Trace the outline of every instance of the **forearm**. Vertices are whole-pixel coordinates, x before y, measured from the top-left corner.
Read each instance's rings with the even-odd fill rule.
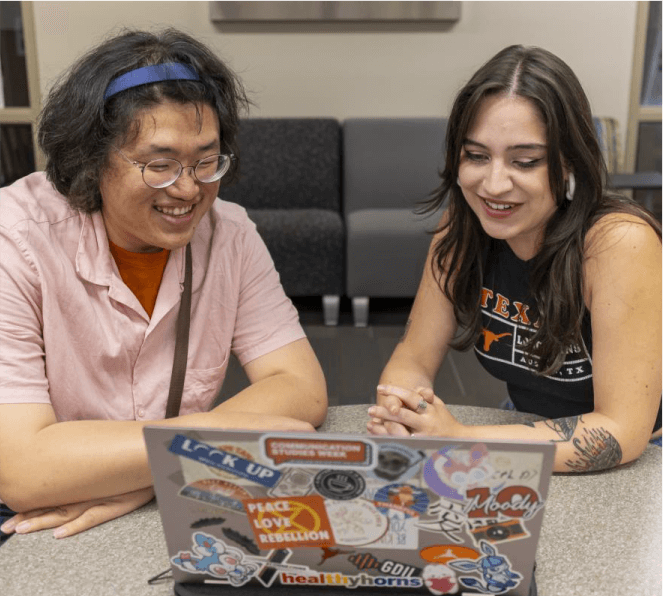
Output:
[[[408,350],[403,344],[399,344],[394,351],[392,356],[381,374],[379,382],[382,385],[389,385],[407,388],[412,390],[418,387],[428,387],[432,388],[439,363],[435,363],[431,366],[427,366],[423,363],[423,359],[419,358]]]
[[[319,375],[315,374],[305,377],[286,372],[273,375],[257,381],[231,398],[225,401],[215,408],[215,412],[221,414],[228,411],[240,411],[249,413],[284,416],[307,422],[316,427],[323,423],[326,415],[328,401],[324,377],[320,371]]]
[[[143,427],[147,424],[168,425],[209,426],[213,423],[208,414],[193,414],[173,419],[150,422],[128,421],[69,421],[50,424],[35,434],[26,450],[11,452],[7,450],[3,467],[0,497],[15,511],[25,511],[123,494],[150,486],[152,483],[143,436]]]
[[[602,414],[593,412],[579,416],[509,425],[481,426],[459,425],[453,432],[454,436],[478,439],[496,439],[542,441],[555,442],[556,448],[554,472],[588,472],[611,468],[625,462],[622,446],[619,439],[621,435],[619,427],[614,421]]]

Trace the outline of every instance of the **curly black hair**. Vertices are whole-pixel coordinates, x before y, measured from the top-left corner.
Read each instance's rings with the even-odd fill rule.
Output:
[[[209,105],[217,115],[220,127],[221,152],[235,154],[230,170],[222,179],[222,184],[228,184],[236,178],[239,164],[239,150],[236,139],[240,115],[250,104],[240,80],[207,46],[177,29],[169,28],[158,32],[126,30],[102,43],[88,52],[60,77],[49,93],[38,121],[38,141],[47,159],[46,172],[49,180],[74,209],[88,213],[99,211],[103,205],[98,183],[108,163],[109,152],[114,144],[123,145],[136,137],[139,131],[137,115],[140,111],[165,101],[171,101],[183,104]],[[171,80],[147,84],[125,90],[104,101],[104,92],[111,81],[122,74],[144,66],[175,62],[190,65],[198,73],[199,81]]]

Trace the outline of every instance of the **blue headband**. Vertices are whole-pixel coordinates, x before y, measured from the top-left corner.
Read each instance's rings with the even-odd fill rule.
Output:
[[[153,65],[142,67],[128,72],[113,79],[109,84],[104,94],[104,102],[110,97],[124,90],[146,84],[169,80],[199,80],[199,76],[191,66],[180,63],[162,63],[164,64]]]

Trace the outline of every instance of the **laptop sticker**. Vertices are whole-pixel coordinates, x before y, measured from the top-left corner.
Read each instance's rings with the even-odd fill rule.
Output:
[[[367,574],[349,575],[341,572],[325,573],[311,570],[310,574],[305,574],[281,573],[280,578],[281,585],[300,585],[304,584],[311,585],[322,585],[343,587],[352,589],[360,587],[377,587],[401,589],[402,588],[419,588],[423,586],[423,580],[418,577],[412,577],[372,576]]]
[[[401,513],[403,518],[417,517],[426,512],[429,504],[429,497],[427,493],[421,489],[408,484],[395,483],[380,488],[375,494],[373,499],[380,512],[385,514],[389,511]]]
[[[537,490],[526,486],[517,485],[506,487],[498,491],[485,487],[474,488],[467,491],[466,495],[469,502],[466,508],[469,518],[497,518],[501,517],[531,519],[543,506],[543,502]]]
[[[265,457],[273,461],[275,466],[294,465],[325,468],[332,467],[356,468],[360,469],[373,467],[376,450],[374,445],[371,441],[357,440],[302,438],[266,436],[261,441]]]
[[[303,496],[308,494],[313,490],[314,484],[314,474],[303,469],[292,468],[284,471],[278,483],[272,488],[267,491],[268,495],[273,497],[296,496]]]
[[[357,546],[371,544],[383,536],[387,531],[389,524],[388,518],[380,512],[374,504],[365,500],[355,500],[353,501],[326,501],[325,505],[337,544]]]
[[[222,517],[213,517],[211,518],[202,518],[191,523],[190,526],[191,529],[198,529],[215,525],[221,525],[225,523],[226,519]]]
[[[178,493],[180,496],[202,502],[231,511],[240,512],[244,511],[242,503],[243,498],[244,500],[253,497],[247,490],[235,484],[223,480],[215,479],[202,479],[186,484]]]
[[[493,544],[495,543],[528,538],[530,534],[523,523],[518,520],[514,519],[500,522],[489,520],[488,523],[478,522],[470,522],[469,526],[474,542],[478,545],[483,539]]]
[[[482,556],[477,550],[463,546],[448,544],[441,544],[427,547],[420,551],[421,558],[432,563],[439,563],[445,565],[451,560],[460,559],[477,559]]]
[[[349,500],[354,499],[362,495],[366,487],[366,483],[363,477],[358,473],[352,470],[322,470],[316,476],[314,482],[317,492],[326,498],[336,500]]]
[[[210,445],[179,434],[173,438],[168,450],[173,453],[246,479],[268,487],[273,487],[278,481],[281,475],[279,471],[214,447]]]
[[[450,499],[440,498],[439,500],[431,504],[426,512],[426,516],[421,518],[416,522],[416,526],[421,529],[430,532],[443,534],[446,538],[456,543],[462,543],[463,539],[461,535],[464,531],[467,524],[467,515],[464,509],[464,505]]]
[[[458,590],[459,586],[458,580],[454,571],[450,568],[443,564],[432,564],[425,567],[422,574],[422,578],[426,586],[431,594],[438,595],[456,594]]]
[[[249,499],[244,501],[244,506],[259,548],[264,549],[274,548],[277,544],[279,548],[291,548],[317,546],[329,546],[334,545],[334,537],[326,509],[322,497],[315,495],[300,497],[292,497],[280,499]]]
[[[464,450],[452,445],[443,447],[430,457],[424,465],[423,474],[424,479],[430,488],[438,495],[462,501],[467,488],[479,484],[485,484],[486,480],[492,476],[493,469],[488,462],[489,452],[484,444],[476,444],[468,450]]]
[[[182,570],[192,573],[208,574],[223,581],[219,583],[228,583],[236,587],[246,584],[256,573],[260,567],[258,564],[244,559],[244,554],[238,549],[227,545],[222,541],[206,533],[198,532],[192,536],[192,546],[191,551],[180,551],[177,556],[172,558],[171,562]]]
[[[367,570],[365,571],[375,570],[380,573],[400,577],[415,577],[420,575],[422,570],[418,567],[411,565],[398,562],[390,559],[380,560],[370,553],[358,553],[349,557],[348,560],[360,570]]]
[[[403,482],[415,476],[419,471],[421,462],[425,459],[425,453],[411,448],[407,446],[394,443],[382,443],[379,447],[376,466],[369,474],[373,477],[383,481],[399,481]]]
[[[230,528],[222,528],[223,535],[229,540],[237,544],[253,555],[260,555],[260,550],[252,539],[237,531]]]
[[[481,576],[480,579],[461,575],[459,579],[463,586],[476,589],[483,593],[490,594],[501,594],[512,588],[517,587],[523,577],[519,574],[512,571],[512,566],[508,558],[498,553],[497,549],[485,541],[481,541],[480,549],[484,556],[476,560],[463,559],[449,562],[448,567],[463,572],[473,571]]]

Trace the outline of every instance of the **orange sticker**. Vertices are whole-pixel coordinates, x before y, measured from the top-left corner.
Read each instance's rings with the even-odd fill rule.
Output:
[[[420,551],[421,558],[434,563],[445,564],[455,559],[470,559],[474,560],[480,558],[482,554],[471,548],[462,546],[446,544],[448,545],[438,545],[425,548]]]
[[[312,465],[324,465],[333,464],[337,466],[366,467],[370,466],[373,453],[372,446],[362,441],[346,440],[326,440],[287,438],[266,438],[265,443],[265,454],[272,459],[276,465],[287,463],[298,463]]]
[[[275,548],[292,548],[314,546],[328,547],[335,544],[328,516],[324,504],[323,498],[317,495],[310,496],[264,499],[248,499],[243,501],[244,508],[257,541],[258,547],[264,550]]]

